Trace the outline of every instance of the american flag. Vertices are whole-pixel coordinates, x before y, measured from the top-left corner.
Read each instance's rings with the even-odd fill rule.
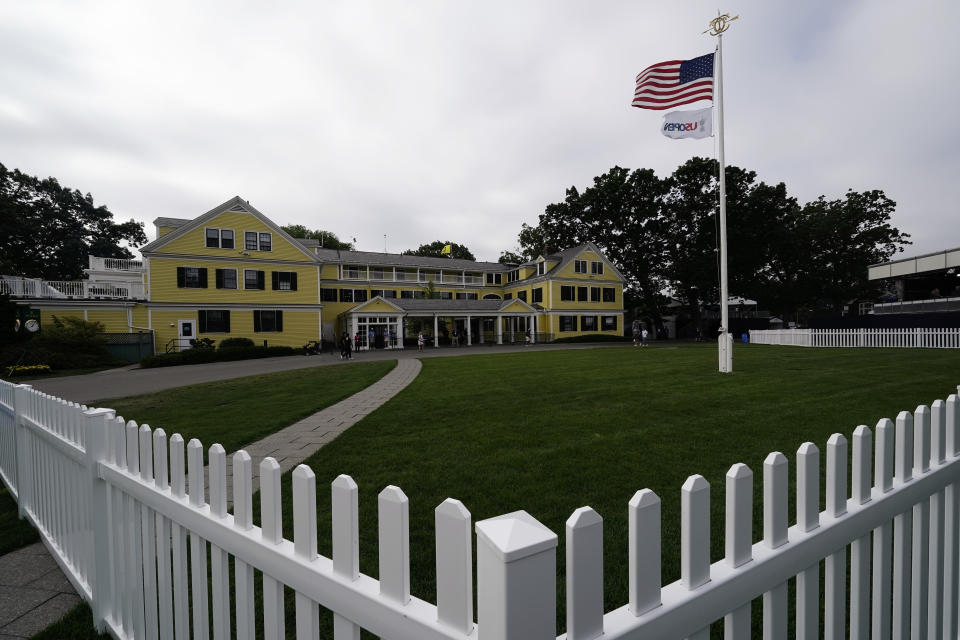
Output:
[[[645,109],[660,110],[700,101],[713,99],[713,81],[714,53],[691,59],[667,61],[653,65],[644,70],[637,76],[635,93],[632,106]]]

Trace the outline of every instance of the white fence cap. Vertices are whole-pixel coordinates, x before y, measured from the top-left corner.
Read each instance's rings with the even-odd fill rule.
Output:
[[[545,550],[558,547],[558,538],[556,534],[525,511],[521,510],[478,522],[475,526],[478,537],[490,547],[503,562],[512,562]]]

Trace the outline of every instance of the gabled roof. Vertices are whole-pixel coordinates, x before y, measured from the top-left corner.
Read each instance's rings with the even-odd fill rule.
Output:
[[[297,240],[288,234],[272,221],[239,196],[235,196],[222,204],[178,227],[169,233],[140,248],[141,253],[153,252],[174,240],[202,226],[210,220],[223,213],[228,211],[246,213],[252,215],[273,231],[277,235],[285,240],[300,251],[312,261],[317,262],[317,256]],[[166,220],[180,220],[167,218]]]
[[[546,260],[558,260],[560,261],[543,275],[537,276],[520,281],[524,283],[543,281],[554,275],[571,263],[580,254],[585,251],[590,251],[596,253],[604,264],[606,269],[608,269],[622,281],[627,281],[622,274],[607,258],[594,242],[587,242],[578,246],[565,249],[554,254],[546,256],[541,256]]]
[[[356,312],[361,311],[370,306],[376,302],[380,302],[394,308],[398,312],[404,312],[403,308],[394,302],[381,296],[375,296],[367,301],[356,306],[350,309],[351,312]]]

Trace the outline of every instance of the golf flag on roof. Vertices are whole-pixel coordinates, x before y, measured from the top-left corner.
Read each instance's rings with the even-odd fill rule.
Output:
[[[712,106],[707,108],[691,111],[677,111],[664,114],[664,121],[661,131],[664,136],[674,139],[692,138],[697,139],[712,136]]]
[[[450,244],[446,244],[441,251],[441,255],[448,255],[452,254],[452,245]]]
[[[632,106],[645,109],[662,110],[702,100],[713,100],[714,53],[687,60],[674,60],[655,64],[642,71],[636,78],[636,86]]]

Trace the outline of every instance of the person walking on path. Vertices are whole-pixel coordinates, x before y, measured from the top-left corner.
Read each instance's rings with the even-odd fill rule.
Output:
[[[633,346],[637,347],[640,338],[641,332],[641,323],[638,318],[633,320],[632,327]]]
[[[417,337],[417,341],[418,351],[422,353],[424,345],[425,340],[424,335],[422,331],[420,331]]]
[[[368,333],[368,350],[374,350],[375,346],[375,339],[376,335],[374,329],[371,328]]]
[[[647,346],[648,333],[647,329],[643,328],[641,332],[641,343],[643,347]]]

